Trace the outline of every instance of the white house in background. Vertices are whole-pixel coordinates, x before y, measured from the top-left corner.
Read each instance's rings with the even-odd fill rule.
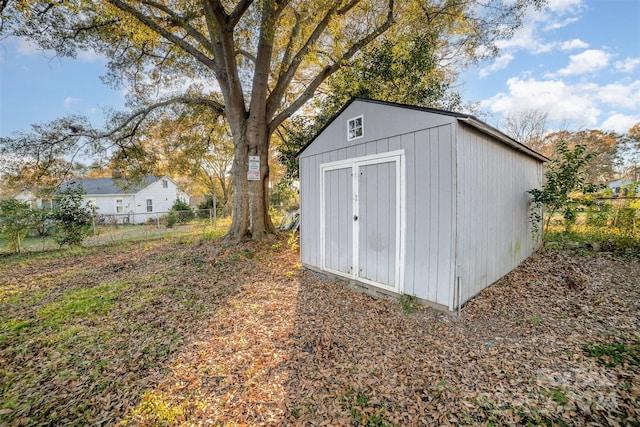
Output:
[[[176,182],[167,176],[144,176],[141,182],[124,186],[122,185],[127,183],[113,178],[81,178],[70,180],[59,188],[64,189],[72,185],[80,185],[85,193],[83,197],[88,203],[96,207],[98,215],[113,215],[115,220],[126,223],[143,223],[151,219],[157,218],[158,214],[168,212],[178,198],[189,204],[189,196],[178,188]]]
[[[624,179],[618,179],[607,184],[612,191],[614,196],[618,197],[619,196],[632,196],[632,194],[628,194],[627,188],[628,190],[634,183],[633,181]],[[640,184],[636,189],[636,195],[640,195]]]
[[[29,189],[25,189],[15,194],[11,197],[15,199],[29,204],[29,206],[33,209],[44,207],[49,209],[52,207],[52,203],[51,199],[45,199],[37,196],[33,191]]]

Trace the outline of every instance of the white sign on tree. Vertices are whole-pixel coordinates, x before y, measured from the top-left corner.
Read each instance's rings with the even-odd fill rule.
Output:
[[[260,180],[260,157],[258,156],[249,156],[249,165],[247,175],[247,179],[250,180]]]

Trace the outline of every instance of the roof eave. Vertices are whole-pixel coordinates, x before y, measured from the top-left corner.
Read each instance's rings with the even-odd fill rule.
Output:
[[[510,137],[498,130],[490,126],[483,122],[476,119],[472,116],[468,116],[466,117],[458,117],[458,120],[467,124],[482,132],[499,140],[503,143],[542,162],[548,162],[550,159],[519,142]]]

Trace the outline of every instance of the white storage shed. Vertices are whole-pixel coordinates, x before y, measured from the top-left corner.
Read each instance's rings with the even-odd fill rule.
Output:
[[[529,218],[531,206],[528,190],[541,187],[543,179],[543,163],[546,158],[472,116],[425,108],[357,98],[350,101],[299,154],[301,204],[300,243],[302,264],[309,268],[343,277],[383,292],[413,295],[441,309],[454,310],[514,268],[539,247],[539,242],[534,236]]]

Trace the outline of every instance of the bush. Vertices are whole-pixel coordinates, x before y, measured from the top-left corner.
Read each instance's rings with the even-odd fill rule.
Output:
[[[191,221],[195,218],[195,213],[188,204],[184,201],[180,199],[176,199],[176,200],[171,208],[170,213],[167,217],[167,221],[169,221],[169,216],[172,213],[177,216],[177,222],[180,223]],[[174,222],[171,226],[172,226],[176,223]]]
[[[558,159],[552,160],[545,173],[545,183],[543,189],[533,189],[528,192],[532,195],[532,210],[530,216],[534,233],[541,233],[542,242],[544,243],[549,232],[553,217],[556,213],[560,213],[564,220],[565,230],[567,234],[575,224],[579,212],[586,206],[594,204],[589,196],[597,191],[598,187],[585,182],[585,166],[596,154],[586,152],[586,145],[577,145],[573,150],[569,149],[565,141],[560,141],[557,148],[559,155]]]
[[[612,211],[612,207],[611,203],[606,202],[598,204],[591,209],[587,211],[586,221],[587,225],[591,226],[600,227],[604,227],[608,225],[609,221],[609,217]]]
[[[19,254],[22,250],[21,242],[26,237],[28,230],[32,227],[33,219],[32,213],[30,207],[27,203],[14,199],[4,199],[0,201],[0,232],[5,239],[9,240],[9,248]]]
[[[173,227],[178,221],[178,217],[175,212],[172,211],[167,214],[165,218],[167,228],[173,228]]]
[[[44,208],[38,208],[32,210],[32,214],[33,234],[38,237],[48,237],[51,233],[55,226],[55,222],[52,218],[52,214],[51,210]]]
[[[67,189],[63,190],[58,194],[59,198],[56,206],[53,211],[52,217],[55,221],[55,230],[54,239],[61,247],[66,244],[71,246],[80,245],[83,240],[90,234],[92,223],[92,212],[90,208],[82,204],[83,200],[81,195],[85,194],[80,186],[69,186]]]

